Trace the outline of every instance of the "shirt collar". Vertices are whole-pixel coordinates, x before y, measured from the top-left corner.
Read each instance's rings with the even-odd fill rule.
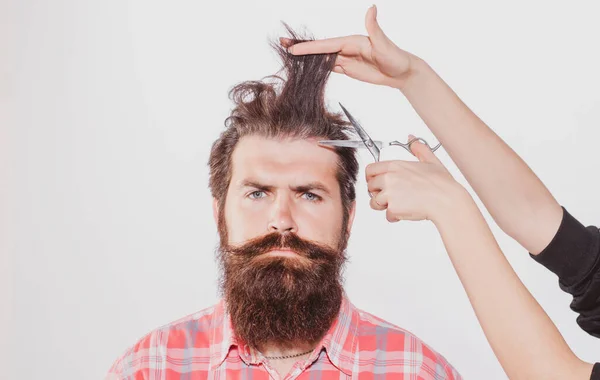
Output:
[[[330,328],[319,344],[319,350],[315,350],[309,360],[315,360],[319,352],[324,349],[330,362],[346,375],[351,376],[355,361],[358,342],[357,336],[359,323],[359,312],[351,303],[344,292],[338,315]],[[210,367],[213,371],[224,362],[233,347],[237,347],[241,359],[247,363],[257,363],[261,360],[249,347],[235,337],[229,315],[226,311],[225,302],[221,299],[215,307],[211,336],[210,353]]]
[[[232,347],[238,345],[234,338],[232,329],[230,319],[226,311],[224,300],[221,299],[215,306],[214,313],[212,320],[209,353],[209,365],[212,371],[221,365],[228,355]]]
[[[230,316],[228,314],[225,301],[222,298],[215,306],[212,326],[209,354],[210,354],[209,365],[212,371],[216,370],[225,360],[233,347],[237,348],[240,357],[246,364],[256,364],[260,361],[252,350],[234,335]]]
[[[348,376],[351,376],[355,362],[358,343],[357,337],[359,324],[359,315],[358,311],[352,304],[344,292],[338,315],[331,327],[322,340],[320,344],[321,349],[325,349],[327,355],[331,363]]]

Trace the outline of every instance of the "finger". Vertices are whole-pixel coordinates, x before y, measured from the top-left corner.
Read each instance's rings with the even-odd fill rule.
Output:
[[[340,52],[347,46],[360,43],[360,41],[363,36],[356,36],[337,37],[333,38],[302,42],[295,44],[292,46],[288,47],[288,52],[295,55],[317,54],[332,53]]]
[[[370,178],[367,182],[368,192],[373,193],[379,192],[385,189],[385,183],[386,181],[385,174],[380,175],[371,177]]]
[[[334,67],[332,71],[336,73],[345,74],[346,74],[345,70],[344,69],[341,65],[338,65],[334,66]]]
[[[280,37],[279,40],[281,45],[286,48],[290,47],[293,43],[294,42],[290,39],[285,37]]]
[[[383,192],[379,192],[375,194],[374,193],[370,201],[370,207],[375,210],[381,211],[387,208],[387,197],[385,193]]]
[[[373,177],[392,171],[396,171],[401,170],[409,163],[404,161],[398,160],[384,160],[367,165],[365,170],[365,174],[367,182]]]
[[[424,144],[413,135],[409,135],[409,145],[412,153],[417,157],[420,162],[430,163],[439,165],[444,166],[442,162],[438,158],[431,149],[431,148]]]
[[[393,223],[397,222],[401,220],[401,218],[396,215],[395,215],[388,209],[387,208],[386,214],[386,218],[388,221],[389,222]]]
[[[372,41],[376,40],[373,42],[389,40],[379,25],[377,21],[377,9],[376,5],[372,5],[368,10],[365,19],[365,24],[368,34]]]

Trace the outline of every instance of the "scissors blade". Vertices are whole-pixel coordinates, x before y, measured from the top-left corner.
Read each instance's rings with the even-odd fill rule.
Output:
[[[320,145],[329,146],[345,147],[354,148],[367,148],[366,144],[361,140],[320,140],[319,143]],[[373,141],[374,145],[381,150],[383,143],[380,141]]]
[[[343,147],[354,148],[359,148],[364,147],[364,144],[361,139],[360,141],[354,140],[322,140],[318,142],[320,145],[331,146]]]
[[[341,103],[338,103],[355,129],[365,145],[370,152],[377,162],[378,160],[379,162],[380,150],[375,144],[368,134],[366,132],[354,118],[346,109]]]

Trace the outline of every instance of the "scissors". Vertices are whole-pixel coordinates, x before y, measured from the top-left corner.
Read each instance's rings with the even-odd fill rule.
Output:
[[[353,126],[361,140],[323,140],[319,141],[319,145],[356,148],[367,148],[374,158],[377,163],[380,158],[380,151],[384,148],[390,146],[399,146],[405,149],[411,153],[410,147],[415,141],[419,141],[425,144],[434,152],[441,146],[441,142],[433,148],[422,138],[416,138],[412,139],[406,143],[395,141],[386,142],[380,141],[373,141],[367,133],[358,122],[347,110],[340,102],[340,106]]]

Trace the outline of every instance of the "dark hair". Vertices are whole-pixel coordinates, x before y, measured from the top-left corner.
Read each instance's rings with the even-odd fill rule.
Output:
[[[218,202],[222,211],[232,173],[231,156],[240,138],[249,135],[256,135],[268,138],[289,138],[306,139],[310,138],[333,139],[348,139],[347,133],[352,133],[349,123],[342,118],[341,114],[328,111],[325,102],[325,85],[335,64],[337,54],[291,55],[279,42],[272,41],[271,45],[276,51],[282,61],[285,79],[276,74],[264,78],[260,81],[247,81],[237,84],[230,90],[229,95],[235,106],[225,121],[225,129],[213,144],[208,164],[210,169],[209,187],[212,195]],[[355,186],[358,169],[358,164],[355,154],[355,149],[345,148],[337,148],[338,159],[337,179],[340,186],[344,217],[346,222],[351,204],[355,199]],[[293,44],[315,39],[311,37],[301,37],[284,22]]]

